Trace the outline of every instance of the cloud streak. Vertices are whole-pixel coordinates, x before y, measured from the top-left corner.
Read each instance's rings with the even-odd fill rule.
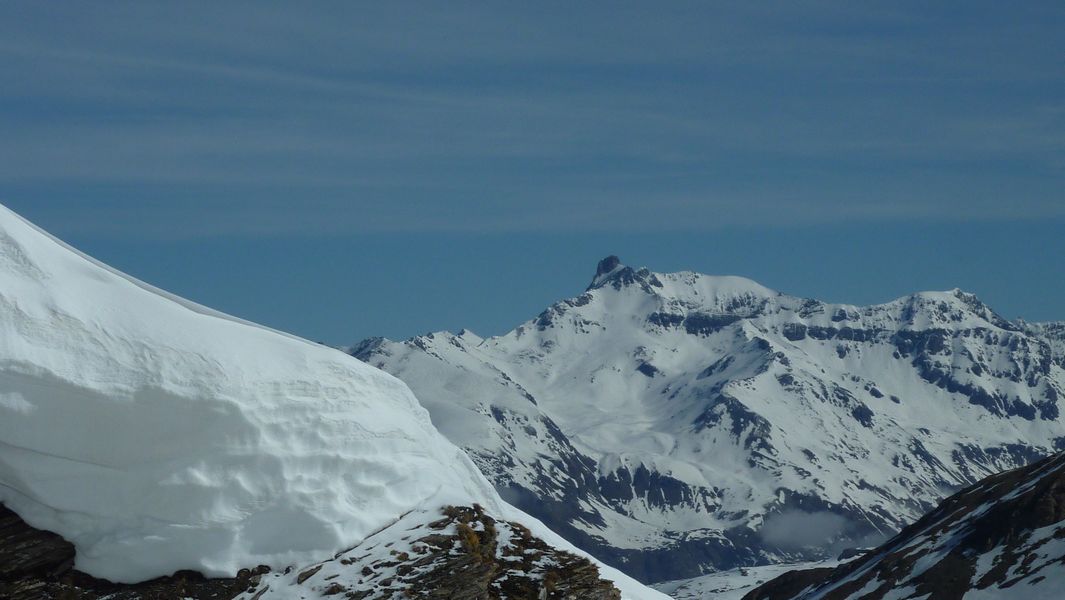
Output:
[[[234,4],[174,5],[135,3],[69,9],[37,3],[8,3],[0,20],[0,111],[0,201],[51,206],[76,230],[114,235],[280,235],[340,231],[712,230],[728,226],[825,224],[847,221],[1065,218],[1065,120],[1060,109],[1065,86],[1061,71],[1063,10],[1049,2],[1018,8],[974,4],[961,16],[918,5],[875,9],[827,2],[808,8],[680,4],[668,12],[636,7],[593,8],[412,5],[386,8],[320,3],[314,11]],[[117,217],[132,212],[142,215],[134,232]],[[174,228],[174,217],[197,210],[200,216]]]

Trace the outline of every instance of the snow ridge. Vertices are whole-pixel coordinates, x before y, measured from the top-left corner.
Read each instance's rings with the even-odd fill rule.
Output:
[[[386,521],[447,491],[496,506],[494,495],[462,453],[435,432],[426,413],[403,384],[336,351],[234,319],[175,298],[87,259],[3,209],[0,219],[0,500],[34,526],[58,532],[78,546],[78,569],[116,581],[131,582],[185,568],[223,575],[250,564],[296,562],[351,544]]]

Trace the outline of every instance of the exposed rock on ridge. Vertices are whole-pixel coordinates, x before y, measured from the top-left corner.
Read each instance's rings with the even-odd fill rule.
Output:
[[[433,521],[403,520],[329,561],[296,570],[273,573],[266,567],[244,570],[231,578],[207,578],[189,571],[137,584],[116,584],[91,577],[72,568],[76,549],[58,535],[32,528],[0,504],[0,597],[9,600],[36,600],[77,598],[83,600],[211,600],[332,597],[366,600],[405,598],[484,600],[534,600],[576,598],[584,600],[620,600],[620,593],[610,582],[600,578],[598,569],[591,561],[557,549],[543,542],[519,523],[499,521],[486,514],[481,507],[449,507]]]

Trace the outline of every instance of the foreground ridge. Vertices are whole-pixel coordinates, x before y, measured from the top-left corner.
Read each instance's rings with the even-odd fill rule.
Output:
[[[859,559],[835,568],[790,572],[748,593],[743,600],[868,600],[920,598],[934,600],[1027,598],[1059,599],[1065,587],[1065,452],[1026,467],[992,476],[942,502],[936,509],[903,530],[899,535]]]
[[[554,548],[535,536],[520,523],[495,519],[477,505],[470,507],[445,507],[443,516],[424,513],[406,516],[394,525],[351,550],[338,554],[334,559],[294,572],[266,575],[241,598],[269,600],[289,598],[297,591],[310,597],[340,595],[347,598],[372,600],[398,598],[493,600],[544,600],[551,599],[620,600],[620,592],[609,582],[601,579],[598,568],[588,559]]]
[[[442,514],[411,514],[335,558],[302,568],[273,572],[266,566],[243,570],[231,578],[207,578],[190,570],[136,584],[116,584],[86,575],[72,568],[75,548],[56,534],[34,529],[0,505],[0,597],[11,600],[63,599],[156,600],[182,599],[211,600],[336,597],[364,600],[403,598],[486,600],[539,600],[576,597],[585,600],[620,600],[620,592],[608,581],[601,579],[598,568],[589,560],[550,546],[518,522],[496,520],[477,505],[470,507],[446,507]]]

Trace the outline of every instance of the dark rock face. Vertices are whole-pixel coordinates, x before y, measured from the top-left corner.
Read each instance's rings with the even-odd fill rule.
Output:
[[[684,327],[688,334],[707,336],[720,330],[727,326],[740,320],[741,317],[734,315],[715,315],[695,313],[688,315],[684,321]]]
[[[637,371],[646,376],[650,378],[653,378],[660,373],[659,369],[650,363],[646,362],[641,362],[637,367]]]
[[[75,553],[73,546],[56,534],[31,528],[14,513],[5,507],[0,506],[0,577],[7,581],[14,577],[38,573],[46,573],[72,566]]]
[[[385,341],[383,337],[372,337],[364,340],[352,347],[347,349],[348,353],[361,360],[365,361],[376,352],[381,352]]]
[[[743,600],[792,600],[797,593],[821,582],[833,572],[833,568],[816,568],[790,571],[762,585],[745,595]]]
[[[618,267],[622,263],[617,255],[610,255],[599,262],[597,266],[596,277],[599,277],[608,273],[609,273]]]
[[[626,286],[635,285],[648,292],[663,286],[657,275],[645,268],[635,269],[622,265],[616,256],[609,256],[598,264],[596,275],[588,288],[588,291],[601,287],[608,286],[618,291]]]
[[[898,536],[854,561],[835,568],[789,572],[748,593],[743,600],[836,600],[857,599],[878,600],[906,588],[907,596],[932,600],[961,600],[971,590],[995,590],[1003,596],[1025,597],[1028,587],[1048,581],[1058,587],[1065,579],[1065,551],[1059,541],[1065,538],[1065,454],[1058,454],[1025,467],[991,476],[942,502],[937,508],[903,530]]]

